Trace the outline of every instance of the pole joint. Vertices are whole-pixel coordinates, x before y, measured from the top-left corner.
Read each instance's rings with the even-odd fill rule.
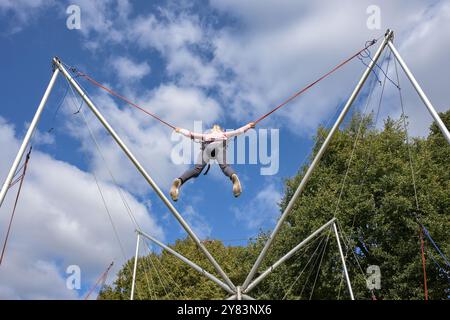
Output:
[[[61,61],[59,57],[55,56],[52,60],[52,69],[53,73],[58,67],[58,64],[62,62]]]
[[[392,30],[388,28],[386,31],[385,36],[386,40],[388,41],[392,41],[394,38],[394,34],[393,30]]]

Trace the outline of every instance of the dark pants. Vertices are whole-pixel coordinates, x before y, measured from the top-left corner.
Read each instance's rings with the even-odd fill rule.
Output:
[[[179,178],[183,184],[190,179],[198,177],[209,162],[205,160],[216,159],[216,152],[222,152],[222,156],[219,162],[219,166],[222,171],[225,175],[231,179],[231,176],[236,173],[231,166],[226,163],[226,149],[221,149],[215,150],[202,149],[202,151],[199,155],[196,165],[192,168],[184,172]]]

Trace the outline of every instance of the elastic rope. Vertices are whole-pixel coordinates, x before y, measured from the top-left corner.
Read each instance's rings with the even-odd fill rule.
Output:
[[[309,84],[305,87],[293,95],[276,107],[253,122],[256,124],[258,123],[276,111],[284,106],[288,103],[293,100],[312,87],[321,81],[326,78],[359,55],[377,42],[377,39],[374,39],[367,44],[364,48],[360,50],[356,53],[339,64],[316,80]]]
[[[101,84],[86,74],[76,70],[76,74],[84,78],[93,84],[104,90],[110,94],[111,95],[123,101],[127,104],[135,108],[136,108],[150,116],[169,127],[175,131],[176,127],[169,123],[165,121],[156,115],[148,111],[134,103],[125,97],[121,95],[109,88]],[[72,71],[75,71],[75,68],[71,68]]]

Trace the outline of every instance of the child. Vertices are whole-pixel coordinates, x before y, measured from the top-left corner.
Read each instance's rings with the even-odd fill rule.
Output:
[[[174,201],[178,200],[180,186],[190,179],[198,177],[206,165],[212,160],[217,160],[222,171],[226,176],[230,178],[233,184],[233,193],[235,197],[238,197],[242,191],[241,185],[238,177],[234,170],[226,163],[226,144],[228,139],[239,135],[246,132],[248,130],[255,127],[255,123],[252,122],[236,130],[224,132],[219,125],[214,125],[210,132],[203,134],[191,132],[185,129],[176,128],[176,132],[197,141],[201,143],[201,151],[198,156],[195,166],[182,174],[179,178],[175,179],[170,190],[170,195]]]

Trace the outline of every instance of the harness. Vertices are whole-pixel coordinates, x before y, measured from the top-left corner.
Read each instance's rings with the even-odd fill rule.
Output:
[[[213,139],[210,141],[206,141],[202,139],[201,144],[201,148],[202,154],[208,145],[219,140]],[[207,165],[206,171],[202,174],[204,175],[207,175],[210,169],[211,165],[209,162]],[[226,151],[227,144],[227,141],[222,139],[223,147]],[[211,152],[211,157],[215,158],[213,157],[217,156],[215,155],[216,149],[214,148]],[[193,134],[192,136],[192,132],[190,132],[190,139],[194,141],[195,140]],[[226,137],[225,135],[224,133],[224,137]]]

